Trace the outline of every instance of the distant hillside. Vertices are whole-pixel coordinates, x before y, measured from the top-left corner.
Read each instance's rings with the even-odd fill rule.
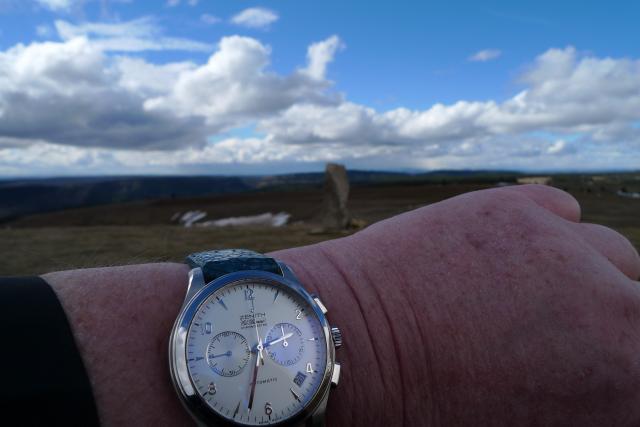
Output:
[[[30,214],[58,211],[66,209],[159,199],[174,199],[245,192],[258,190],[262,191],[318,187],[322,185],[324,173],[318,172],[296,174],[238,177],[216,176],[199,176],[193,177],[171,176],[158,177],[150,176],[90,177],[0,180],[0,221],[7,221]],[[418,174],[371,171],[349,171],[349,178],[353,185],[435,182],[439,181],[456,182],[494,182],[504,180],[514,180],[518,173],[494,171],[440,171]]]
[[[28,214],[54,211],[72,208],[152,199],[188,197],[213,194],[235,193],[253,189],[253,185],[237,177],[109,177],[107,178],[73,178],[0,181],[0,220],[6,220]]]

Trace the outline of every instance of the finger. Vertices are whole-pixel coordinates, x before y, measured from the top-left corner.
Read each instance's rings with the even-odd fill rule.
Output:
[[[500,190],[515,192],[526,196],[541,206],[561,217],[569,221],[576,222],[580,222],[581,210],[579,203],[573,196],[566,192],[550,186],[530,184],[528,185],[522,185],[505,187]]]
[[[576,225],[579,234],[594,248],[604,256],[621,271],[626,275],[633,280],[638,280],[640,276],[640,257],[637,251],[627,238],[615,231],[607,227],[597,224],[583,223]]]

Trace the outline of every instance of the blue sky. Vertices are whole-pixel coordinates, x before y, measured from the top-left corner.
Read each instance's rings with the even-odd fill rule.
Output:
[[[0,0],[0,75],[5,77],[0,85],[0,176],[31,175],[150,173],[263,173],[317,170],[327,161],[339,161],[356,168],[406,170],[499,168],[529,170],[571,170],[636,169],[640,163],[640,29],[640,2],[459,2],[267,1],[262,2],[189,0],[154,1]]]

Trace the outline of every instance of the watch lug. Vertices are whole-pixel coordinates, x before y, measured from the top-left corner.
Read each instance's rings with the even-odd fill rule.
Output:
[[[316,409],[310,417],[305,421],[304,426],[307,427],[325,427],[326,410],[328,399],[329,394],[327,390],[322,400]]]
[[[189,279],[185,302],[190,300],[197,292],[205,286],[205,282],[203,272],[201,268],[197,267],[189,271],[188,275]]]
[[[279,261],[277,261],[278,265],[279,265],[285,279],[297,282],[299,282],[298,278],[295,275],[290,267],[283,262]]]

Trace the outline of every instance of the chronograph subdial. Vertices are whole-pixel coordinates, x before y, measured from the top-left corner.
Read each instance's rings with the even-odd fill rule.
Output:
[[[219,375],[226,377],[232,377],[237,375],[242,371],[249,361],[251,354],[246,338],[237,332],[231,331],[226,331],[215,335],[208,345],[207,350],[207,361],[212,370]]]
[[[264,346],[272,360],[283,366],[290,366],[299,362],[302,357],[304,350],[304,340],[301,332],[295,325],[288,323],[278,323],[271,329],[266,337]]]

